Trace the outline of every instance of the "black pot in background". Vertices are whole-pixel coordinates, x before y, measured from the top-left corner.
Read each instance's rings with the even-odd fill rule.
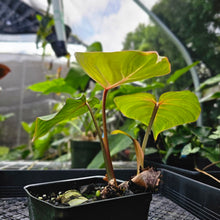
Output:
[[[101,149],[101,147],[100,142],[96,141],[77,141],[73,140],[72,142],[71,140],[71,158],[72,162],[71,167],[74,168],[86,168],[92,160]]]
[[[51,43],[51,46],[53,50],[54,51],[56,56],[59,57],[66,56],[68,53],[65,42],[63,41],[55,41]]]
[[[59,181],[36,184],[29,185],[24,187],[25,190],[28,195],[29,208],[30,220],[57,220],[62,219],[66,220],[75,219],[86,220],[90,219],[101,220],[123,220],[121,219],[131,220],[135,219],[142,220],[146,220],[148,216],[149,207],[152,199],[152,193],[143,193],[115,198],[103,200],[71,207],[57,207],[44,201],[40,200],[31,194],[40,194],[63,191],[67,190],[84,185],[92,183],[104,183],[103,177],[97,176],[95,177],[90,177],[68,180]]]
[[[68,53],[65,42],[63,41],[58,41],[54,25],[52,28],[52,33],[47,36],[46,38],[49,43],[50,41],[51,46],[57,57],[59,57],[66,56]],[[68,39],[70,35],[71,31],[70,27],[66,25],[65,24],[66,39]]]

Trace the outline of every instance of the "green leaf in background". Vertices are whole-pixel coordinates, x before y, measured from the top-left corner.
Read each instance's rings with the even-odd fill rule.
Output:
[[[145,149],[145,153],[143,154],[148,155],[153,154],[158,152],[158,150],[157,149],[152,147],[149,147]]]
[[[206,102],[214,99],[220,99],[220,92],[213,92],[215,93],[210,93],[210,94],[200,99],[200,103]]]
[[[218,161],[219,161],[220,150],[218,146],[214,147],[203,147],[202,151],[202,155],[207,158],[213,163],[214,163]],[[220,167],[220,163],[219,163],[217,164],[215,165],[219,167]]]
[[[76,52],[75,55],[76,59],[81,66],[88,75],[94,80],[100,84],[103,88],[108,89],[114,88],[122,84],[141,80],[164,75],[168,74],[170,71],[170,63],[166,57],[161,57],[155,52],[129,51],[121,51],[119,52]]]
[[[31,123],[21,122],[21,124],[23,128],[27,133],[31,135],[32,133],[33,135],[35,124],[34,122]]]
[[[52,93],[67,93],[71,95],[73,95],[76,91],[77,90],[82,90],[84,91],[88,83],[90,78],[89,77],[77,63],[72,63],[71,66],[70,70],[68,72],[66,77],[64,78],[60,78],[37,83],[30,86],[27,88],[35,92],[40,92],[46,95]]]
[[[205,88],[204,87],[212,85],[220,82],[220,74],[217,75],[208,79],[202,83],[201,82],[200,89],[201,89]]]
[[[102,44],[99,42],[95,42],[93,43],[87,47],[87,52],[96,52],[100,51],[100,53],[103,49],[102,48]]]
[[[201,126],[203,127],[190,127],[190,129],[192,133],[193,134],[199,138],[208,137],[208,136],[210,133],[212,129],[211,127]]]
[[[89,77],[77,63],[73,63],[72,65],[71,63],[71,67],[65,79],[66,84],[71,87],[75,89],[79,89],[84,91],[88,83],[90,78]]]
[[[64,79],[63,78],[59,78],[57,79],[49,80],[42,82],[37,83],[30,86],[27,88],[35,92],[40,92],[47,95],[47,94],[54,93],[61,93],[61,92],[70,94],[74,94],[76,90],[72,86],[68,85]]]
[[[14,116],[14,113],[9,113],[4,115],[0,114],[0,122],[2,122],[11,117]]]
[[[217,126],[216,131],[214,131],[210,136],[209,134],[209,138],[214,139],[220,139],[220,126]]]
[[[189,144],[185,145],[182,150],[181,152],[181,156],[187,156],[187,155],[196,153],[201,149],[198,147],[192,148],[192,146],[190,142]]]
[[[184,74],[188,72],[191,68],[195,66],[199,63],[201,62],[199,61],[197,61],[192,64],[188,66],[183,68],[176,71],[168,78],[167,83],[171,84],[174,83],[176,83],[174,82]]]
[[[4,146],[0,146],[0,156],[2,156],[8,154],[10,149],[9,148]]]
[[[165,163],[166,165],[166,162],[170,155],[172,155],[174,152],[175,151],[174,148],[168,148],[168,150],[164,152],[165,154],[162,160],[164,164]],[[147,148],[146,147],[146,149],[147,149]]]
[[[57,113],[50,115],[39,117],[36,120],[34,139],[38,138],[42,136],[48,132],[53,126],[61,122],[72,119],[73,118],[83,114],[87,112],[88,108],[86,104],[87,101],[85,96],[80,97],[82,98],[76,99],[72,99],[70,98],[66,100],[66,103],[61,110]],[[91,107],[93,107],[100,102],[97,98],[93,98],[89,101],[88,102]]]
[[[31,132],[29,124],[25,122],[21,122],[21,124],[24,130],[28,133],[30,133]]]
[[[153,124],[152,129],[154,135],[155,141],[159,133],[163,131],[173,127],[179,125],[196,121],[198,119],[201,109],[199,104],[198,99],[195,94],[189,91],[181,91],[179,92],[168,92],[161,95],[158,102],[152,94],[146,93],[140,93],[116,97],[114,100],[116,104],[119,109],[126,117],[138,120],[148,126],[150,120],[155,106],[156,104],[159,107]]]

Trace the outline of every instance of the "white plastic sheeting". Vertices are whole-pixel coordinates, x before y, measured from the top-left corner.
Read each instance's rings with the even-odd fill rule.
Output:
[[[41,56],[37,55],[15,54],[0,53],[0,63],[3,63],[8,66],[11,70],[9,74],[0,81],[0,86],[2,89],[0,92],[0,114],[14,113],[14,116],[8,119],[4,122],[0,124],[0,145],[13,146],[22,144],[27,142],[27,134],[23,130],[21,126],[21,122],[24,121],[29,123],[34,121],[37,116],[48,114],[51,112],[52,105],[56,100],[57,97],[54,95],[39,95],[39,93],[35,93],[27,89],[28,86],[38,82],[44,81],[46,74],[54,74],[57,72],[57,68],[61,66],[62,68],[62,76],[65,76],[68,70],[66,61],[61,60],[53,57],[48,57],[43,60]],[[51,64],[53,63],[51,71],[47,69]]]

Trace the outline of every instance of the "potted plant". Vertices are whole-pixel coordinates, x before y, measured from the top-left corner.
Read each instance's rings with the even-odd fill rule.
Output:
[[[103,87],[102,108],[103,138],[100,129],[94,117],[92,109],[100,101],[96,98],[88,99],[84,96],[78,99],[67,99],[66,103],[60,111],[56,114],[40,117],[36,119],[35,139],[47,133],[52,127],[58,123],[83,114],[89,111],[96,127],[100,142],[106,169],[106,179],[108,183],[101,191],[97,192],[99,198],[111,198],[104,200],[100,200],[90,203],[85,203],[88,199],[81,195],[78,196],[77,206],[60,208],[50,204],[37,198],[37,193],[42,200],[41,195],[51,193],[56,190],[61,191],[71,190],[71,186],[78,189],[83,185],[94,183],[103,183],[103,179],[93,177],[82,180],[82,179],[28,186],[25,187],[32,205],[30,209],[32,219],[43,218],[60,219],[64,218],[67,219],[69,215],[75,215],[85,220],[88,215],[92,218],[100,219],[104,217],[97,214],[98,209],[102,213],[108,212],[107,218],[112,219],[130,219],[136,216],[137,211],[141,220],[146,218],[150,200],[149,193],[143,192],[150,189],[155,188],[159,181],[160,172],[152,169],[144,170],[144,152],[151,128],[156,139],[160,132],[174,126],[195,121],[198,117],[200,113],[200,107],[197,97],[192,93],[188,91],[176,92],[169,92],[162,95],[158,102],[153,95],[146,93],[142,93],[122,96],[115,98],[115,103],[125,116],[142,121],[148,125],[145,137],[141,148],[138,141],[124,131],[116,130],[112,134],[124,134],[130,137],[133,141],[136,153],[137,163],[137,175],[130,180],[119,184],[115,178],[109,148],[108,135],[106,119],[106,102],[108,91],[126,83],[137,81],[168,74],[170,71],[170,63],[166,57],[161,57],[155,52],[125,51],[108,53],[100,52],[94,52],[76,53],[75,55],[78,62],[89,76]],[[137,192],[142,192],[137,194],[112,198],[118,195],[121,195],[128,191]],[[109,205],[114,205],[112,211],[108,213]],[[37,209],[43,209],[43,216],[40,214],[42,211]],[[65,191],[60,197],[65,196]],[[92,212],[93,208],[96,213]],[[46,210],[50,211],[45,214]],[[138,199],[143,198],[143,201]]]

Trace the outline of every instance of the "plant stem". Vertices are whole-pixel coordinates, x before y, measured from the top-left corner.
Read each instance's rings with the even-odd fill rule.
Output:
[[[107,164],[107,158],[105,152],[104,154],[105,150],[104,143],[103,141],[102,134],[97,122],[90,106],[88,102],[86,102],[86,104],[88,108],[90,113],[96,129],[97,131],[98,136],[100,141],[101,147],[103,154],[105,164]],[[108,170],[107,168],[106,170]],[[107,172],[108,174],[108,171]]]
[[[97,122],[93,113],[91,107],[90,107],[88,102],[86,102],[86,104],[88,108],[95,126],[95,127],[97,131],[98,136],[100,140],[101,148],[102,148],[103,156],[106,168],[108,179],[114,179],[116,185],[116,181],[115,178],[112,164],[109,149],[108,144],[108,139],[106,139],[107,141],[103,141],[102,134]],[[107,136],[106,118],[105,111],[105,104],[106,100],[107,92],[103,94],[104,106],[104,111],[103,124],[104,134],[105,136],[105,131]],[[104,97],[105,95],[105,99]],[[105,124],[105,128],[104,126]]]
[[[144,139],[142,145],[142,149],[144,154],[145,152],[145,151],[149,137],[152,127],[154,120],[156,116],[157,112],[159,108],[159,104],[157,103],[156,102],[150,119],[150,120],[149,124],[145,133]]]
[[[86,102],[86,104],[88,108],[91,115],[93,121],[96,129],[97,131],[98,136],[100,140],[101,144],[101,145],[105,146],[104,145],[102,137],[102,134],[97,122],[91,108],[88,102]]]
[[[105,105],[106,107],[106,101],[108,90],[106,89],[105,88],[103,92],[102,103],[102,118],[103,124],[104,142],[104,147],[105,151],[104,152],[106,159],[107,160],[105,165],[106,165],[107,174],[108,176],[108,180],[114,179],[115,184],[117,185],[116,182],[115,176],[114,174],[113,167],[111,159],[111,155],[110,155],[108,139],[107,131],[106,114],[106,110]]]
[[[195,170],[204,174],[208,176],[213,179],[219,183],[220,183],[220,180],[208,173],[203,170],[201,170],[197,168],[195,168]]]
[[[220,161],[216,161],[216,162],[210,164],[204,167],[202,170],[205,170],[210,167],[219,163],[220,163]]]

